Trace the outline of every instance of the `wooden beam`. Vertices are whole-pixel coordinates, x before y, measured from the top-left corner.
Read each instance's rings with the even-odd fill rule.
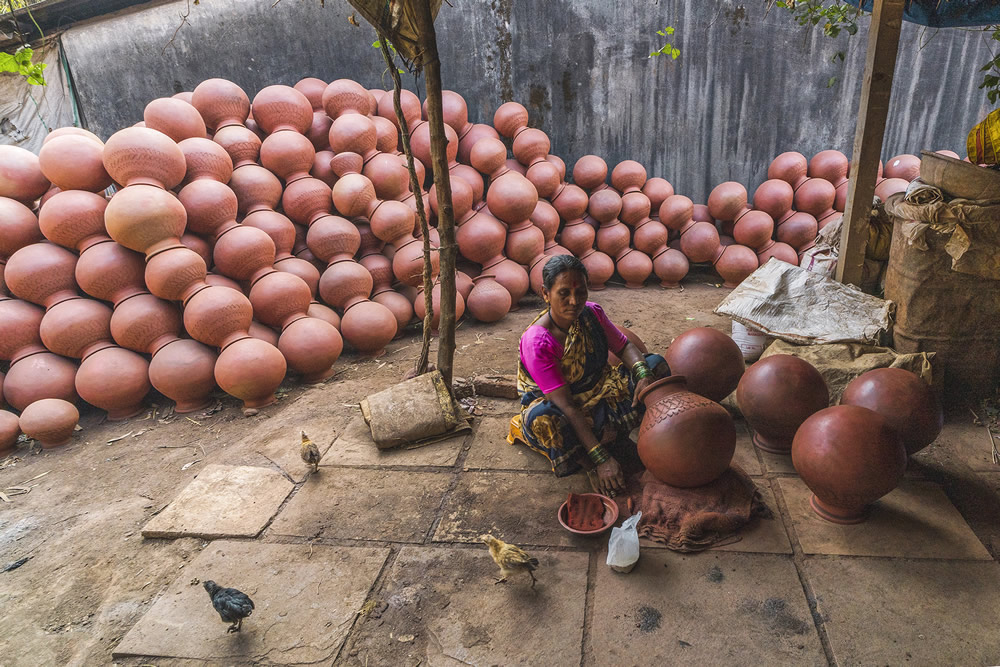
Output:
[[[868,233],[869,219],[876,183],[877,171],[883,140],[896,61],[905,0],[874,0],[865,69],[857,123],[836,277],[838,281],[860,285]]]

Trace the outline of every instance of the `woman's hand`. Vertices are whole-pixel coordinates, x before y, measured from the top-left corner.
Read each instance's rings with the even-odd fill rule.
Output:
[[[633,395],[632,407],[635,408],[639,403],[639,397],[641,393],[653,380],[652,376],[648,376],[640,379],[635,385],[635,389]]]
[[[609,457],[607,461],[596,466],[598,478],[598,483],[600,492],[609,496],[614,496],[625,491],[625,482],[623,473],[621,467],[614,457]]]

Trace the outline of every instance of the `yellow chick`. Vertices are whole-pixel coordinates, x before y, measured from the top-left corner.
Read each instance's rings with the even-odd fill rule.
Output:
[[[502,577],[496,581],[497,584],[506,582],[508,577],[519,572],[526,571],[530,576],[532,580],[531,588],[534,589],[537,580],[533,572],[537,568],[539,563],[537,559],[529,556],[526,552],[514,545],[505,543],[501,540],[490,535],[483,535],[481,539],[488,546],[492,559],[500,567]]]
[[[301,443],[300,452],[302,460],[313,467],[313,472],[318,472],[318,466],[321,459],[321,455],[316,444],[312,442],[304,432],[301,432]]]

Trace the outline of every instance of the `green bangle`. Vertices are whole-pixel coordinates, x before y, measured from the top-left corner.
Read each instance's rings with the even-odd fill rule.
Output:
[[[605,462],[609,459],[609,456],[602,446],[598,445],[588,451],[588,455],[595,464],[599,465]]]
[[[633,377],[636,382],[644,378],[650,377],[652,375],[652,371],[648,366],[645,361],[640,361],[633,365],[632,372]]]

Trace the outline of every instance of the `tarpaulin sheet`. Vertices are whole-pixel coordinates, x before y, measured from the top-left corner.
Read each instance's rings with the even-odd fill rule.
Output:
[[[905,3],[903,19],[918,24],[933,27],[963,27],[984,26],[1000,23],[1000,3],[996,0],[909,0]],[[872,12],[873,0],[843,0],[848,4]]]
[[[47,86],[31,86],[23,76],[10,73],[0,75],[0,145],[15,145],[36,153],[40,150],[43,140],[52,129],[74,125],[71,95],[65,71],[60,62],[59,52],[61,47],[54,39],[35,49],[33,61],[47,64],[44,74]]]

